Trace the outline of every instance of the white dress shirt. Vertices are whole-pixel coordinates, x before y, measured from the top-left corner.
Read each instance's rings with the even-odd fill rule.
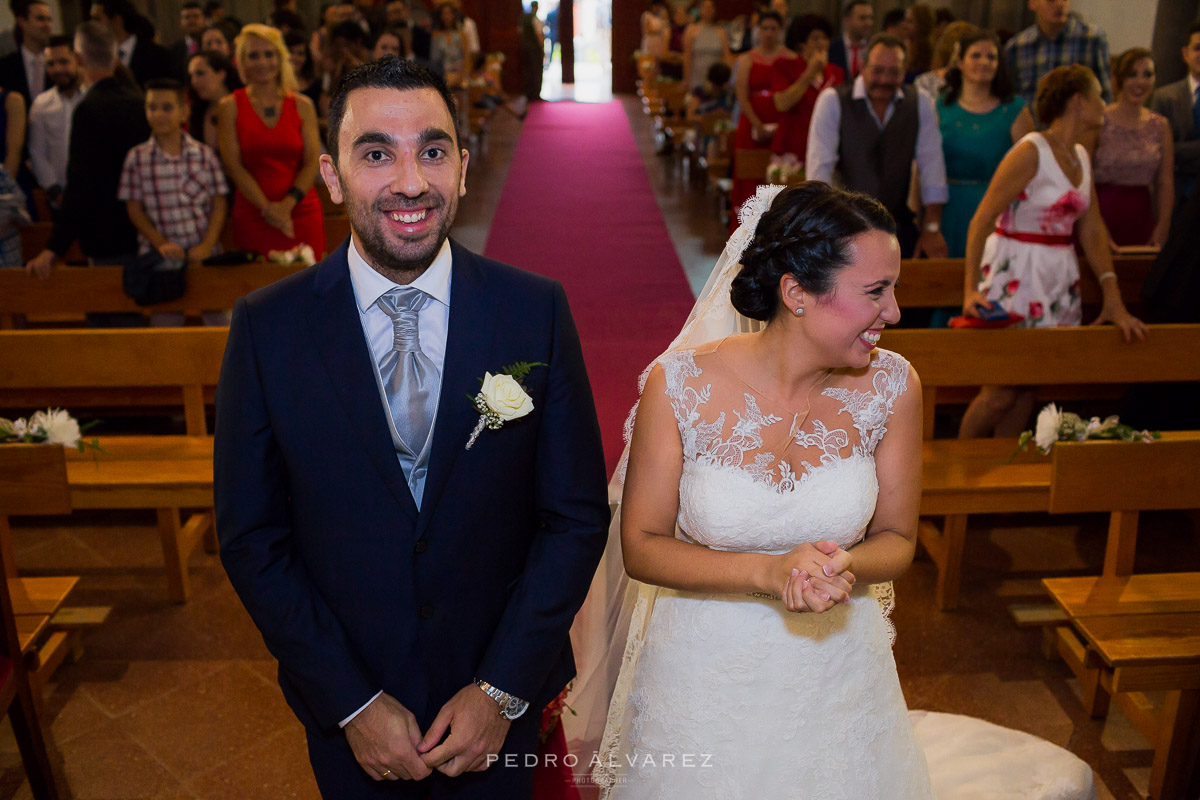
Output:
[[[39,186],[46,189],[56,186],[65,187],[71,122],[72,114],[86,93],[80,86],[71,97],[64,96],[56,85],[35,97],[30,108],[28,128],[28,148],[33,172]]]
[[[39,96],[45,90],[45,57],[44,52],[32,52],[21,45],[20,50],[22,56],[31,100]]]
[[[811,120],[805,162],[806,178],[833,184],[833,177],[839,160],[841,108],[836,88],[830,86],[821,92],[815,104]],[[948,199],[948,187],[942,147],[942,140],[933,99],[923,91],[917,89],[917,101],[919,125],[914,156],[918,170],[923,204],[945,203]],[[892,103],[888,107],[882,122],[871,109],[870,115],[881,131],[893,115],[895,106],[903,97],[903,91],[898,89]],[[855,79],[852,91],[852,99],[868,101],[863,76]]]
[[[348,251],[349,270],[363,331],[371,353],[377,385],[389,427],[394,429],[391,414],[377,366],[392,349],[394,327],[390,317],[375,304],[382,295],[400,285],[383,276],[368,264],[359,252],[352,237]],[[418,327],[421,349],[443,373],[448,329],[452,259],[450,243],[446,240],[429,268],[408,286],[420,289],[432,297],[418,313]],[[338,724],[343,728],[380,695],[382,690]],[[413,496],[419,508],[424,479],[423,475]],[[408,473],[404,457],[398,452],[397,456]]]
[[[118,44],[118,54],[123,66],[130,67],[133,52],[136,46],[137,38],[136,34],[130,34],[127,38]]]

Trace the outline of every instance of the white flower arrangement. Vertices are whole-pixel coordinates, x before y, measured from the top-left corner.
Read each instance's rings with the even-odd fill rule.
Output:
[[[267,260],[277,263],[283,264],[302,263],[307,266],[311,266],[316,263],[315,255],[311,246],[307,244],[301,244],[288,250],[272,250],[268,252]]]
[[[97,439],[87,443],[81,439],[81,432],[95,424],[94,422],[82,427],[67,411],[60,409],[48,409],[33,413],[28,419],[20,418],[13,420],[0,418],[0,443],[8,443],[59,444],[65,447],[77,448],[79,452],[83,452],[89,448],[102,450]]]
[[[1062,411],[1052,402],[1039,412],[1034,430],[1023,431],[1018,440],[1018,451],[1026,451],[1031,440],[1043,454],[1048,454],[1055,443],[1062,441],[1107,440],[1138,441],[1149,442],[1162,437],[1158,431],[1138,430],[1120,422],[1116,414],[1101,420],[1098,416],[1086,421],[1075,413]]]
[[[480,391],[470,399],[473,406],[480,414],[480,418],[472,432],[465,448],[469,451],[484,429],[499,430],[505,423],[528,415],[534,408],[533,402],[521,382],[534,367],[546,366],[539,362],[520,362],[501,368],[496,375],[485,372]]]

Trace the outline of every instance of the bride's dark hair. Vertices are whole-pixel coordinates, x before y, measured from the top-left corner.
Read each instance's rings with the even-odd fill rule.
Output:
[[[786,273],[792,275],[804,290],[819,297],[829,293],[834,285],[836,273],[849,264],[847,246],[854,237],[874,229],[895,235],[895,220],[880,202],[866,195],[840,190],[818,181],[808,181],[783,190],[760,219],[753,237],[741,259],[742,268],[731,283],[731,302],[741,315],[764,322],[773,318],[779,304],[779,282]]]

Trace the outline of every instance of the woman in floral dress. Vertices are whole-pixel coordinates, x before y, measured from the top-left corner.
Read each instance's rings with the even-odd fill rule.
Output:
[[[1043,132],[1027,134],[1003,159],[970,225],[965,259],[964,316],[980,317],[979,307],[995,302],[1009,312],[1023,316],[1023,327],[1079,326],[1082,322],[1078,265],[1072,233],[1078,220],[1078,238],[1103,291],[1103,306],[1096,323],[1108,322],[1121,327],[1126,340],[1145,338],[1145,325],[1128,313],[1120,295],[1106,231],[1099,214],[1088,156],[1079,139],[1102,124],[1105,106],[1097,79],[1085,66],[1073,65],[1054,69],[1039,81],[1036,103],[1037,117],[1048,126]],[[984,387],[968,408],[960,429],[960,438],[1017,435],[1024,429],[1034,402],[1033,387]]]

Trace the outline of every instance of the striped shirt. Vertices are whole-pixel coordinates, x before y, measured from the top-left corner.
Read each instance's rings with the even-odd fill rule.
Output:
[[[1109,60],[1109,47],[1105,33],[1072,17],[1068,19],[1066,27],[1053,39],[1046,37],[1035,24],[1012,38],[1006,45],[1005,54],[1018,93],[1023,97],[1030,108],[1034,108],[1038,81],[1053,68],[1077,63],[1087,67],[1098,77],[1104,99],[1111,102],[1112,94]]]
[[[149,219],[164,238],[186,250],[200,243],[205,237],[213,206],[212,196],[228,194],[227,182],[214,151],[186,134],[181,135],[181,152],[177,157],[165,154],[153,136],[145,142],[132,148],[126,156],[117,197],[124,202],[135,201],[141,203]],[[139,234],[139,255],[154,249],[149,240]]]

